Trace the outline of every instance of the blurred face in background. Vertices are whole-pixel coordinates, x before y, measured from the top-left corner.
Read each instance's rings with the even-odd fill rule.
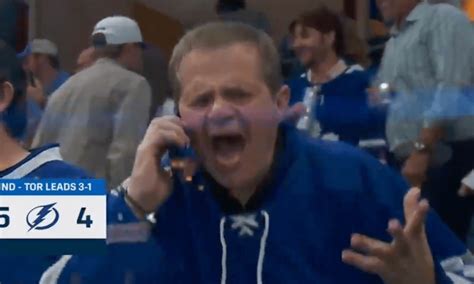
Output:
[[[31,55],[27,57],[29,57],[29,61],[28,66],[31,72],[37,77],[41,74],[41,72],[50,66],[50,62],[48,56],[43,54],[40,54],[34,53]]]
[[[313,28],[304,26],[300,22],[294,26],[292,37],[292,46],[294,50],[296,55],[300,61],[306,68],[310,68],[312,65],[317,64],[325,59],[331,50],[333,45],[334,39],[333,33],[324,34]]]

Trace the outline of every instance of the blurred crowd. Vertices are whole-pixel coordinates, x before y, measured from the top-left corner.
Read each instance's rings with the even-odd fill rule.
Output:
[[[279,45],[282,73],[291,92],[290,105],[302,104],[307,112],[295,123],[300,130],[324,140],[341,141],[363,149],[388,166],[398,171],[414,186],[420,186],[424,194],[441,217],[462,240],[466,241],[474,207],[471,196],[474,192],[474,58],[474,33],[472,25],[459,7],[459,1],[422,1],[413,6],[410,1],[378,0],[378,8],[390,32],[387,37],[372,38],[369,43],[358,35],[353,20],[324,7],[304,12],[292,21],[288,29],[288,34]],[[99,21],[91,32],[90,46],[78,55],[74,74],[63,70],[59,60],[59,47],[47,38],[35,38],[17,57],[25,73],[24,100],[27,124],[12,122],[10,132],[27,148],[36,148],[52,143],[60,144],[62,157],[67,161],[84,169],[96,177],[105,178],[112,189],[128,176],[132,169],[136,150],[150,121],[155,117],[175,113],[175,105],[168,79],[167,63],[159,48],[144,43],[140,29],[135,21],[127,17],[113,16]],[[267,32],[272,30],[264,13],[247,9],[244,1],[217,1],[216,10],[221,20],[242,22]]]

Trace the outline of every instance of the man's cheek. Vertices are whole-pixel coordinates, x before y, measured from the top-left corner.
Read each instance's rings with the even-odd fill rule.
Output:
[[[182,121],[185,126],[185,128],[194,132],[198,132],[202,131],[204,123],[205,117],[203,113],[195,111],[183,110],[180,115]]]
[[[242,110],[242,115],[247,125],[260,128],[273,127],[278,123],[278,114],[276,108],[270,107],[250,107],[243,111]],[[272,103],[274,102],[269,102]]]

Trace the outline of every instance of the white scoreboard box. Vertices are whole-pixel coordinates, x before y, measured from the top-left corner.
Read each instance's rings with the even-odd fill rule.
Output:
[[[10,180],[0,179],[0,251],[5,250],[14,253],[79,254],[105,252],[106,229],[106,194],[105,181],[97,179],[53,179],[49,180],[29,179],[22,179]]]

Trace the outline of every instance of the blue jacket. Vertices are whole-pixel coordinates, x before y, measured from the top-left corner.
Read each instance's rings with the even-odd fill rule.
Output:
[[[381,124],[376,121],[380,120],[368,106],[366,89],[369,87],[369,77],[367,73],[356,66],[350,66],[342,74],[331,80],[321,85],[317,100],[312,108],[315,108],[315,117],[320,123],[322,130],[322,135],[329,133],[333,133],[339,135],[339,140],[356,145],[361,139],[372,138],[374,132],[380,133],[384,130],[375,130]],[[307,71],[289,80],[287,83],[291,91],[290,105],[303,101],[306,88],[311,87],[313,84],[307,79]]]
[[[366,154],[349,146],[333,142],[322,142],[306,137],[291,126],[281,125],[280,130],[280,143],[270,177],[266,184],[249,202],[245,209],[226,194],[225,190],[205,175],[196,177],[192,183],[186,183],[180,178],[174,179],[174,190],[172,195],[156,214],[157,222],[150,233],[145,224],[141,227],[127,206],[121,195],[116,193],[109,196],[108,205],[108,251],[105,257],[64,256],[62,262],[46,272],[50,280],[59,277],[59,283],[70,283],[72,278],[80,279],[84,283],[317,283],[321,284],[344,283],[363,284],[382,283],[378,276],[370,275],[345,264],[341,260],[341,252],[350,246],[351,233],[360,233],[387,241],[391,240],[386,230],[389,219],[396,217],[403,221],[402,201],[408,186],[399,176]],[[446,277],[440,262],[463,255],[468,252],[433,212],[427,219],[427,233],[436,264],[438,283],[451,283]]]
[[[37,149],[31,150],[29,155],[23,160],[12,167],[0,172],[0,179],[6,178],[7,179],[30,178],[38,179],[71,178],[85,178],[89,176],[86,173],[78,168],[63,162],[59,153],[59,148],[55,145],[49,145]],[[17,255],[0,252],[0,283],[5,284],[29,284],[38,283],[42,274],[46,269],[57,261],[58,256],[24,256]]]

